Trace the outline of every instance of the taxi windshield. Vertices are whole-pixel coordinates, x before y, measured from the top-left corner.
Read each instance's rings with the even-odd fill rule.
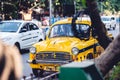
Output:
[[[72,37],[75,36],[72,30],[71,24],[59,24],[52,27],[51,31],[50,33],[49,36],[51,39],[52,37]],[[85,24],[76,24],[76,29],[78,33],[81,34],[80,32],[81,32],[81,30],[83,31],[86,31],[89,27],[88,25]],[[81,30],[80,29],[81,29]]]
[[[71,28],[71,24],[59,24],[54,26],[53,26],[50,33],[49,37],[51,38],[52,37],[61,37],[74,36],[74,35]]]

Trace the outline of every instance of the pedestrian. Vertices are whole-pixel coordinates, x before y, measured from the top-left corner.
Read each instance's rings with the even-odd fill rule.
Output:
[[[0,80],[20,80],[20,79],[22,75],[22,64],[21,57],[19,52],[15,46],[12,46],[5,44],[1,41],[0,42]]]
[[[12,16],[9,15],[11,14],[5,14],[5,18],[3,19],[8,20],[12,20]]]
[[[32,19],[32,11],[33,13],[32,9],[25,8],[27,9],[20,11],[20,13],[22,16],[22,20],[31,21]]]
[[[49,22],[46,18],[42,18],[42,22],[43,26],[49,26]]]
[[[4,20],[3,19],[2,14],[0,14],[0,21]]]

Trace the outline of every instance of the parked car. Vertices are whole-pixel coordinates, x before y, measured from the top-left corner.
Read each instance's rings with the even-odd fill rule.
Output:
[[[105,26],[108,30],[112,29],[115,30],[116,26],[116,20],[117,22],[116,17],[112,16],[102,16],[101,18],[103,22],[105,25]]]
[[[1,21],[0,24],[0,37],[2,40],[4,42],[10,45],[14,45],[18,47],[16,48],[20,49],[18,50],[27,49],[37,42],[45,40],[44,39],[44,34],[41,28],[38,27],[34,22],[35,21],[31,21],[15,20],[9,20],[7,21]]]
[[[29,59],[28,62],[30,65],[35,76],[41,76],[43,75],[45,71],[59,71],[59,66],[75,61],[76,62],[80,62],[87,59],[92,59],[98,56],[104,50],[99,44],[95,37],[92,34],[93,30],[92,32],[91,22],[87,20],[82,20],[81,22],[81,19],[76,21],[76,27],[75,27],[79,34],[78,33],[78,37],[73,33],[71,24],[72,20],[73,19],[69,18],[67,19],[61,20],[54,23],[50,28],[49,33],[46,37],[46,40],[39,42],[33,45],[30,49]]]

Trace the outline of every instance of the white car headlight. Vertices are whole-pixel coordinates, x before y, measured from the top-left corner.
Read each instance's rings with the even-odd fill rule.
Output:
[[[32,47],[29,49],[30,53],[34,53],[32,54],[36,53],[36,48],[34,47]]]
[[[75,47],[72,48],[72,53],[76,55],[79,53],[79,49]]]

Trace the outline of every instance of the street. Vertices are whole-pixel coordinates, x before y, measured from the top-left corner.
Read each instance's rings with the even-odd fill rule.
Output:
[[[29,52],[27,50],[26,52],[22,54],[22,58],[23,66],[23,75],[26,76],[30,76],[30,73],[32,73],[32,71],[28,63],[27,62],[27,61],[29,57]]]
[[[29,52],[28,51],[24,51],[24,53],[22,55],[23,69],[23,76],[28,76],[26,77],[31,76],[29,75],[33,72],[32,71],[28,63],[27,62],[27,61],[29,57]],[[119,24],[117,24],[117,26],[115,30],[112,30],[112,29],[108,31],[108,32],[113,34],[114,38],[118,35],[120,31],[119,32],[120,28]]]

